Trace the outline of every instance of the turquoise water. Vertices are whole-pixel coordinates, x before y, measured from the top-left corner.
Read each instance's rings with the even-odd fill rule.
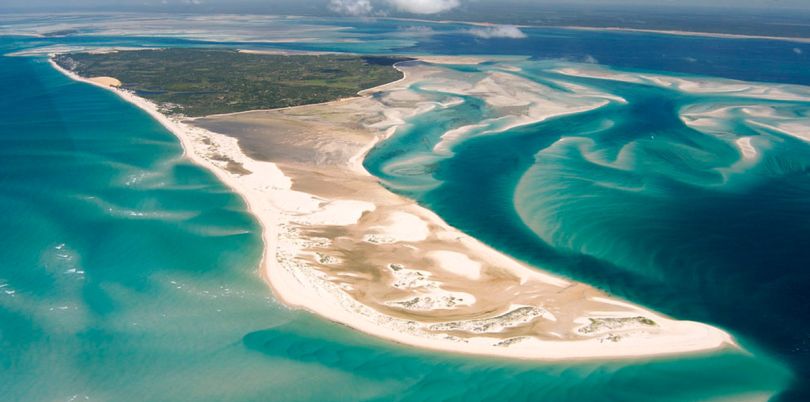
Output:
[[[744,171],[731,167],[740,156],[727,141],[688,130],[671,117],[675,106],[718,99],[691,99],[666,90],[629,84],[568,79],[626,97],[628,103],[458,143],[453,157],[432,156],[429,147],[446,129],[479,121],[492,113],[476,98],[416,119],[373,153],[365,163],[394,189],[414,197],[452,223],[514,255],[671,314],[716,323],[739,335],[748,352],[730,350],[698,356],[604,362],[554,363],[517,362],[425,352],[380,341],[278,304],[257,274],[261,245],[258,227],[240,200],[207,172],[184,159],[176,139],[144,113],[106,91],[71,81],[56,72],[41,58],[3,57],[0,62],[0,235],[0,389],[4,400],[541,400],[687,401],[761,399],[802,382],[801,371],[789,363],[794,356],[779,349],[796,347],[784,334],[804,335],[800,322],[803,305],[778,316],[775,312],[798,301],[792,292],[775,299],[773,288],[751,286],[768,282],[761,270],[793,266],[779,257],[802,258],[800,250],[786,245],[787,238],[806,243],[806,145],[785,135],[769,142],[768,157]],[[81,38],[63,42],[147,44],[188,44],[171,38]],[[616,161],[617,150],[629,143],[637,144],[627,168],[597,168],[592,160]],[[32,39],[0,39],[3,53],[18,50]],[[800,271],[771,279],[795,287],[804,284]],[[769,254],[750,247],[772,237]],[[547,71],[527,69],[534,80],[548,79]],[[570,146],[553,145],[561,137],[571,137]],[[802,105],[789,105],[799,114]]]
[[[810,102],[768,99],[731,94],[692,94],[654,85],[564,76],[554,71],[572,65],[560,62],[526,62],[520,74],[537,82],[577,84],[624,99],[599,108],[504,131],[487,126],[470,130],[465,140],[456,143],[449,153],[434,150],[444,132],[484,120],[494,113],[475,99],[461,98],[463,103],[418,117],[371,151],[364,165],[390,188],[415,199],[440,214],[449,223],[518,258],[680,318],[711,323],[731,331],[746,344],[780,355],[804,377],[806,368],[807,305],[804,291],[809,283],[806,268],[810,208],[806,203],[810,190],[810,145],[796,137],[756,124],[778,119],[806,124]],[[731,111],[714,118],[712,127],[691,128],[680,118],[681,111],[706,111],[718,105]],[[754,160],[744,160],[734,140],[750,136],[760,154]],[[757,105],[770,107],[779,117],[750,117],[743,110]],[[414,91],[441,101],[447,95],[415,87]],[[791,398],[801,400],[805,382],[797,379]],[[478,67],[477,80],[498,65]],[[693,77],[700,81],[721,82],[709,77]],[[562,102],[568,93],[560,90],[559,98]]]

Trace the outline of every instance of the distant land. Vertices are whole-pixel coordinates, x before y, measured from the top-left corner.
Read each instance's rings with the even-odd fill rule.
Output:
[[[776,8],[766,9],[753,9],[739,8],[730,13],[727,7],[681,7],[656,4],[649,6],[565,5],[537,5],[522,1],[508,0],[495,3],[491,2],[469,3],[467,7],[427,17],[430,19],[449,19],[461,21],[551,27],[621,28],[643,30],[697,32],[723,34],[810,38],[810,13],[806,10],[788,10]]]
[[[249,53],[232,50],[172,48],[102,53],[75,53],[59,55],[53,60],[63,67],[86,77],[116,77],[122,87],[159,104],[170,114],[181,114],[191,117],[263,109],[269,109],[325,102],[353,96],[362,90],[374,87],[402,78],[402,73],[391,67],[405,58],[323,54],[319,55],[297,55]]]

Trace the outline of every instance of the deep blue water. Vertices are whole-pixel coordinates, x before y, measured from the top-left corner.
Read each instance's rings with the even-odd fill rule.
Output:
[[[364,165],[393,190],[412,197],[464,231],[527,262],[597,286],[613,294],[648,305],[673,316],[716,324],[788,361],[800,376],[787,399],[804,400],[807,390],[810,327],[804,318],[810,314],[807,291],[810,281],[807,263],[810,257],[810,144],[793,137],[752,125],[744,119],[729,119],[728,135],[752,135],[763,142],[761,160],[740,164],[740,152],[727,140],[686,126],[677,113],[688,105],[735,104],[758,104],[790,109],[799,121],[805,121],[810,103],[739,99],[694,95],[659,87],[613,81],[562,77],[547,68],[533,71],[540,79],[564,79],[595,87],[627,100],[627,104],[615,103],[597,110],[553,119],[495,134],[472,137],[452,148],[453,157],[424,158],[446,130],[468,125],[458,114],[478,122],[489,114],[471,101],[421,116],[371,152]]]
[[[554,28],[523,28],[526,38],[517,40],[506,38],[483,39],[462,31],[471,29],[448,24],[375,20],[353,22],[351,32],[359,32],[371,43],[392,37],[402,37],[404,32],[415,27],[429,27],[435,34],[425,37],[416,36],[413,44],[388,49],[395,53],[469,55],[524,55],[539,59],[557,59],[575,62],[592,62],[622,68],[665,71],[707,75],[752,81],[810,84],[810,43],[756,39],[734,40],[705,37],[676,36],[645,33],[570,30]],[[327,50],[337,45],[349,51],[364,51],[363,46],[329,43],[325,44],[274,44],[274,46],[300,49]],[[330,24],[329,20],[322,20],[323,24]]]

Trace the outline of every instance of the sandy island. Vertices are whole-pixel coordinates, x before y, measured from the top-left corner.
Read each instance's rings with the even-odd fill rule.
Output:
[[[706,351],[735,344],[725,331],[701,323],[675,320],[611,297],[587,285],[562,279],[525,265],[452,228],[432,212],[403,197],[391,193],[362,168],[362,159],[375,143],[390,135],[411,116],[444,105],[421,98],[408,90],[409,85],[437,73],[438,64],[411,62],[398,65],[406,78],[361,93],[359,97],[324,104],[214,116],[190,120],[162,115],[157,105],[117,87],[110,77],[85,79],[52,64],[73,79],[105,87],[149,113],[181,140],[186,156],[209,170],[242,197],[263,227],[264,255],[260,272],[281,301],[361,331],[399,343],[443,351],[542,360],[646,356]],[[512,107],[509,95],[520,94],[525,83],[511,81],[505,76],[497,75],[468,89],[473,92],[494,91],[494,101]],[[510,124],[520,124],[565,112],[558,107],[548,111],[530,107]],[[570,105],[576,110],[600,106],[605,100]]]

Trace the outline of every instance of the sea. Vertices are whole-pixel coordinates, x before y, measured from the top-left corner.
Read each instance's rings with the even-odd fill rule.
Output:
[[[123,16],[97,15],[0,15],[0,236],[0,399],[11,401],[231,400],[236,401],[703,401],[810,401],[810,146],[807,142],[810,102],[731,92],[722,94],[684,91],[646,81],[578,77],[559,73],[562,68],[595,68],[622,76],[646,76],[748,85],[810,93],[810,44],[777,40],[710,38],[631,32],[607,32],[546,28],[521,28],[523,37],[499,37],[464,24],[376,19],[285,18],[240,16]],[[171,46],[334,51],[376,54],[511,55],[521,77],[557,89],[587,87],[626,101],[498,132],[473,131],[444,154],[432,150],[446,131],[486,120],[492,111],[477,97],[461,97],[462,102],[415,117],[371,151],[363,164],[389,189],[412,198],[463,231],[532,266],[600,288],[616,296],[678,318],[709,323],[732,333],[741,346],[702,354],[653,358],[548,362],[518,361],[420,350],[376,339],[278,302],[258,274],[262,246],[259,226],[242,200],[207,171],[189,162],[176,138],[144,112],[103,89],[70,80],[48,64],[47,52],[115,47],[146,48]],[[707,126],[687,125],[680,116],[683,110],[703,112],[725,107]],[[502,62],[448,67],[471,76],[502,67]],[[759,155],[744,161],[734,141],[749,136]],[[747,110],[764,106],[771,112],[753,119]],[[795,123],[790,133],[774,128],[775,123]],[[429,95],[436,90],[416,87],[412,90]]]

